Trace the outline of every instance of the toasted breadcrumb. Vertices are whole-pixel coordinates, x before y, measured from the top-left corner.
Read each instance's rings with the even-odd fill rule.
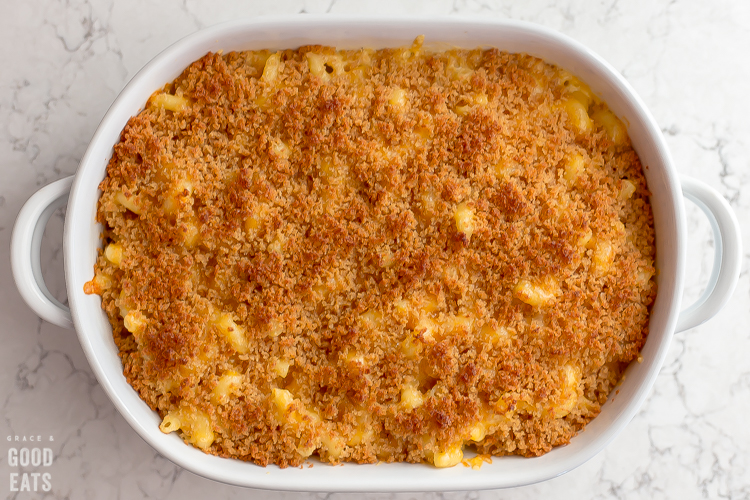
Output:
[[[96,218],[104,225],[103,243],[119,245],[100,255],[86,292],[101,294],[128,382],[163,419],[162,427],[211,454],[284,467],[301,465],[312,454],[324,461],[460,463],[464,445],[484,455],[537,456],[567,442],[594,417],[646,340],[650,307],[655,297],[653,220],[642,167],[622,124],[588,88],[570,73],[528,55],[488,50],[426,51],[419,38],[412,47],[380,50],[337,51],[332,47],[308,46],[296,50],[208,53],[152,97],[143,111],[128,121],[107,168]]]

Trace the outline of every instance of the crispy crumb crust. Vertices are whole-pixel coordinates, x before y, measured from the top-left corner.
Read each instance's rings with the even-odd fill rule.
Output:
[[[655,296],[653,221],[641,164],[628,139],[617,142],[597,123],[584,133],[574,127],[563,103],[569,92],[569,74],[530,56],[490,50],[427,52],[416,45],[410,48],[337,52],[331,47],[311,46],[280,52],[277,73],[262,77],[270,51],[205,55],[149,100],[145,110],[130,119],[109,163],[97,212],[105,242],[123,246],[119,266],[100,254],[94,279],[85,290],[102,296],[127,379],[147,404],[163,417],[180,408],[197,409],[209,419],[214,438],[205,452],[265,464],[300,465],[312,452],[325,461],[433,461],[436,454],[469,443],[481,454],[537,456],[567,442],[597,415],[627,364],[636,358],[647,337],[649,310]],[[549,278],[557,283],[552,300],[534,307],[514,292],[519,282],[544,283]],[[230,315],[247,340],[248,348],[238,350],[216,326],[216,312]],[[214,397],[222,376],[236,371],[243,380],[225,401]],[[611,244],[611,264],[602,272],[591,240]],[[573,182],[565,178],[565,164],[576,154],[585,160],[585,169]],[[174,111],[153,104],[158,93],[180,96],[186,105]],[[122,323],[127,311],[137,311],[145,326],[134,336]],[[455,213],[459,204],[472,210],[471,231],[459,230]],[[274,402],[273,388],[288,390],[295,400],[285,412]],[[309,53],[326,56],[325,75],[312,74]],[[421,402],[409,406],[402,391],[407,386],[417,390]],[[622,197],[623,178],[636,186],[631,198]],[[574,373],[573,398],[567,393],[565,373]],[[137,201],[137,213],[125,207],[118,196]],[[484,425],[484,439],[472,441],[478,422]],[[588,114],[607,108],[594,97]],[[277,370],[279,360],[288,363],[287,373]],[[555,410],[571,399],[567,413]]]

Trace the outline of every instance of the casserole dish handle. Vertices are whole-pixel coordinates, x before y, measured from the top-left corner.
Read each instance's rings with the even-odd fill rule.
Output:
[[[74,177],[70,176],[47,185],[35,193],[22,208],[15,223],[11,243],[11,265],[17,288],[28,305],[43,319],[55,325],[70,329],[73,325],[69,308],[52,296],[44,282],[41,269],[41,241],[47,222],[56,209],[65,205]],[[706,215],[713,229],[715,252],[712,272],[703,295],[692,305],[680,313],[675,332],[680,332],[702,324],[717,314],[729,300],[738,282],[742,257],[741,239],[739,224],[733,211],[726,200],[716,190],[701,182],[686,176],[681,176],[681,183],[684,196],[698,206]]]
[[[16,285],[23,298],[39,317],[55,325],[69,329],[73,328],[70,309],[51,295],[43,279],[41,265],[41,242],[46,225],[54,211],[66,204],[74,176],[70,176],[54,182],[42,188],[29,198],[19,213],[14,226],[11,241],[11,266]]]
[[[686,176],[681,176],[680,180],[684,197],[696,204],[707,216],[713,231],[715,252],[712,270],[705,291],[695,303],[680,313],[675,332],[680,332],[702,324],[717,314],[729,300],[737,284],[740,272],[742,257],[741,233],[738,221],[730,205],[720,193],[706,184]]]

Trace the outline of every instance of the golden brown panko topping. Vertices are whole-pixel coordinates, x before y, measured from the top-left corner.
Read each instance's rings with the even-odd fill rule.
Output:
[[[597,415],[628,363],[637,357],[648,333],[649,310],[655,296],[653,221],[641,165],[622,124],[586,85],[568,72],[527,55],[488,50],[425,51],[420,36],[412,46],[397,49],[338,51],[331,47],[309,46],[294,50],[207,54],[149,99],[145,109],[129,121],[109,163],[98,209],[105,244],[86,292],[101,295],[129,383],[163,419],[161,427],[211,454],[279,466],[299,465],[313,454],[328,462],[426,461],[442,468],[460,463],[467,446],[482,455],[539,455],[567,442]]]

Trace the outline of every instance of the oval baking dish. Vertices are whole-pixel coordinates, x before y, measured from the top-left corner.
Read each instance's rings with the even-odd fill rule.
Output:
[[[728,204],[717,192],[696,181],[677,175],[661,132],[645,106],[625,80],[602,59],[577,42],[545,28],[524,23],[453,20],[347,18],[308,16],[232,22],[200,31],[174,44],[145,66],[122,91],[100,124],[75,176],[55,182],[35,193],[20,212],[13,234],[12,259],[15,281],[26,302],[43,318],[62,327],[74,327],[95,375],[123,416],[146,441],[173,462],[197,474],[225,483],[258,488],[306,491],[406,491],[483,489],[519,486],[552,478],[575,468],[595,455],[624,428],[648,394],[667,352],[672,333],[698,325],[716,314],[730,297],[738,278],[741,253],[738,224]],[[658,293],[650,318],[648,339],[642,351],[642,362],[630,365],[625,379],[599,414],[571,443],[537,458],[501,457],[477,470],[460,466],[443,471],[424,464],[395,464],[326,466],[281,469],[208,455],[159,430],[160,417],[147,406],[125,380],[109,323],[97,296],[84,295],[84,283],[91,278],[102,228],[95,223],[96,206],[107,163],[128,119],[140,111],[152,93],[179,75],[188,65],[208,52],[240,50],[295,48],[301,45],[320,44],[343,48],[404,46],[422,33],[429,40],[465,48],[496,47],[503,51],[527,53],[559,66],[582,78],[628,126],[628,133],[644,167],[653,209],[657,251],[656,261]],[[711,221],[717,243],[714,267],[706,292],[698,302],[680,314],[687,237],[683,201],[685,196],[698,204]],[[38,252],[45,223],[53,211],[64,203],[69,190],[64,245],[69,310],[49,295],[41,277]]]

